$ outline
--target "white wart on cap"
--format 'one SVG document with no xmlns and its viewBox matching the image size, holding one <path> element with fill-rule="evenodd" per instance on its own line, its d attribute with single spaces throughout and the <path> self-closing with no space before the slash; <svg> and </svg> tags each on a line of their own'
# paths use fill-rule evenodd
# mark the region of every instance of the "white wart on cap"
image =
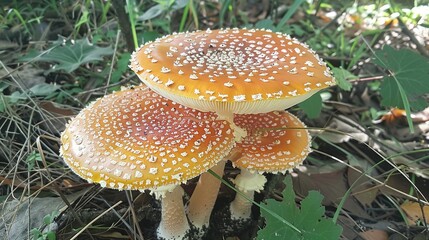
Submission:
<svg viewBox="0 0 429 240">
<path fill-rule="evenodd" d="M 232 114 L 261 113 L 288 108 L 308 98 L 319 90 L 335 84 L 333 77 L 323 61 L 310 48 L 285 34 L 272 32 L 268 30 L 242 29 L 223 29 L 191 32 L 168 35 L 146 44 L 137 49 L 132 55 L 130 66 L 145 84 L 163 96 L 189 107 L 204 111 L 213 111 L 227 119 L 231 119 Z"/>
<path fill-rule="evenodd" d="M 182 106 L 162 97 L 146 88 L 137 87 L 135 88 L 114 93 L 97 100 L 81 111 L 68 125 L 61 137 L 62 144 L 61 153 L 68 166 L 81 177 L 89 181 L 98 183 L 103 187 L 116 189 L 141 190 L 179 184 L 204 172 L 223 159 L 233 146 L 233 133 L 226 121 L 216 120 L 214 113 L 205 113 Z"/>
</svg>

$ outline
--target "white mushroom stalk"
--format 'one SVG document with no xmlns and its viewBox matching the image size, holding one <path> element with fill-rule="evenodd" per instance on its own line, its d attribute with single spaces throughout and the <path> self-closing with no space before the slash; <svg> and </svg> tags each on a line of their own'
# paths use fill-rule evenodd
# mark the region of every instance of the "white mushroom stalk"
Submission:
<svg viewBox="0 0 429 240">
<path fill-rule="evenodd" d="M 320 90 L 336 84 L 329 69 L 319 56 L 306 45 L 283 33 L 260 29 L 229 29 L 209 30 L 181 33 L 175 33 L 159 38 L 140 47 L 132 54 L 130 67 L 148 87 L 163 96 L 186 106 L 202 111 L 216 112 L 220 119 L 227 119 L 235 131 L 235 136 L 237 140 L 246 136 L 246 132 L 233 122 L 234 114 L 254 114 L 282 110 L 290 107 L 305 100 Z"/>
<path fill-rule="evenodd" d="M 97 100 L 84 109 L 70 122 L 61 136 L 61 154 L 65 162 L 76 174 L 90 182 L 99 183 L 101 187 L 123 190 L 143 190 L 151 189 L 158 197 L 165 196 L 162 200 L 162 219 L 158 232 L 165 239 L 180 239 L 189 228 L 182 199 L 183 191 L 178 185 L 207 171 L 225 158 L 235 144 L 232 131 L 226 121 L 216 120 L 216 114 L 208 112 L 201 112 L 176 103 L 164 98 L 147 88 L 137 87 L 111 94 Z"/>
<path fill-rule="evenodd" d="M 253 199 L 254 193 L 263 190 L 267 178 L 261 174 L 265 172 L 276 173 L 280 172 L 284 173 L 298 165 L 306 158 L 310 151 L 310 136 L 304 124 L 295 116 L 286 111 L 257 114 L 238 115 L 234 120 L 238 126 L 248 130 L 248 136 L 243 141 L 237 144 L 233 151 L 241 153 L 240 157 L 231 159 L 233 165 L 240 168 L 241 172 L 234 181 L 237 189 L 241 190 L 249 199 Z M 245 198 L 237 194 L 230 207 L 232 218 L 236 220 L 245 220 L 250 218 L 252 203 Z"/>
<path fill-rule="evenodd" d="M 156 196 L 160 197 L 162 207 L 161 210 L 161 220 L 158 228 L 157 229 L 157 236 L 162 239 L 177 240 L 184 239 L 186 235 L 190 230 L 190 226 L 187 218 L 185 212 L 183 200 L 183 196 L 184 192 L 181 186 L 173 186 L 173 188 L 169 190 L 165 190 L 162 194 Z"/>
<path fill-rule="evenodd" d="M 251 214 L 251 210 L 252 202 L 247 199 L 254 199 L 254 193 L 262 191 L 267 180 L 266 180 L 265 176 L 254 171 L 253 173 L 245 169 L 241 169 L 241 173 L 235 178 L 234 182 L 236 188 L 244 194 L 247 198 L 244 197 L 237 193 L 235 199 L 231 203 L 230 207 L 231 217 L 234 220 L 246 219 L 250 218 Z"/>
<path fill-rule="evenodd" d="M 215 204 L 221 183 L 221 181 L 214 176 L 210 172 L 206 172 L 201 175 L 193 193 L 189 201 L 189 204 L 187 210 L 189 219 L 193 226 L 194 226 L 203 234 L 204 231 L 201 231 L 208 227 L 211 213 Z M 214 173 L 221 177 L 223 176 L 225 164 L 225 161 L 221 161 L 215 166 L 211 168 Z"/>
</svg>

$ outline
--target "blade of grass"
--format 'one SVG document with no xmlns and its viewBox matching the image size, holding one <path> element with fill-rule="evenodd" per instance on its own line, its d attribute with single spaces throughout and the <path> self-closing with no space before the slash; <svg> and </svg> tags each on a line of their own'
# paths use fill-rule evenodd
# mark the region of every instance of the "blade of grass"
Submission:
<svg viewBox="0 0 429 240">
<path fill-rule="evenodd" d="M 182 16 L 179 27 L 179 32 L 183 32 L 184 28 L 184 26 L 188 17 L 190 5 L 191 3 L 191 2 L 190 0 L 186 6 L 185 6 Z"/>
<path fill-rule="evenodd" d="M 199 28 L 198 13 L 195 8 L 194 3 L 194 1 L 193 0 L 189 0 L 189 3 L 191 12 L 195 26 L 196 29 L 200 29 Z"/>
<path fill-rule="evenodd" d="M 298 9 L 300 5 L 304 2 L 306 2 L 303 0 L 295 0 L 286 13 L 282 18 L 278 24 L 277 25 L 275 29 L 276 32 L 281 30 L 289 19 L 293 16 Z"/>
<path fill-rule="evenodd" d="M 103 94 L 107 95 L 108 88 L 107 87 L 109 86 L 112 75 L 113 70 L 114 66 L 114 64 L 116 57 L 118 45 L 120 37 L 121 32 L 120 29 L 117 32 L 117 34 L 115 44 L 114 50 L 113 54 L 110 68 L 106 85 L 105 93 Z"/>
<path fill-rule="evenodd" d="M 130 20 L 131 28 L 133 39 L 133 41 L 136 49 L 138 47 L 138 43 L 136 31 L 136 27 L 135 25 L 136 19 L 134 10 L 135 6 L 135 0 L 126 0 L 126 4 L 127 10 Z"/>
<path fill-rule="evenodd" d="M 222 28 L 224 23 L 225 15 L 231 3 L 231 0 L 223 0 L 222 3 L 221 9 L 219 13 L 219 27 Z"/>
<path fill-rule="evenodd" d="M 16 15 L 16 16 L 24 27 L 27 33 L 30 33 L 30 31 L 27 25 L 27 21 L 25 20 L 24 19 L 19 11 L 15 9 L 11 9 L 10 11 L 14 14 Z"/>
</svg>

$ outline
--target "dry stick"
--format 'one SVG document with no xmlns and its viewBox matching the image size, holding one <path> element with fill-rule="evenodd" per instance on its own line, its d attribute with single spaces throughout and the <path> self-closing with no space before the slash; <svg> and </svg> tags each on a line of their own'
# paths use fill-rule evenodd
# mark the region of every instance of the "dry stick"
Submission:
<svg viewBox="0 0 429 240">
<path fill-rule="evenodd" d="M 429 57 L 429 55 L 425 47 L 420 44 L 420 43 L 414 35 L 414 33 L 410 31 L 406 25 L 405 24 L 399 16 L 397 19 L 401 28 L 402 32 L 407 35 L 410 39 L 416 46 L 417 49 L 420 53 L 421 54 L 425 56 L 425 57 Z"/>
<path fill-rule="evenodd" d="M 130 210 L 133 223 L 133 230 L 135 233 L 136 229 L 138 233 L 137 237 L 136 235 L 134 232 L 135 236 L 136 237 L 140 238 L 138 239 L 143 239 L 143 234 L 141 229 L 138 223 L 140 221 L 138 221 L 136 213 L 134 209 L 134 204 L 135 200 L 133 198 L 131 191 L 127 190 L 128 191 L 125 191 L 127 199 L 129 206 L 129 210 Z"/>
<path fill-rule="evenodd" d="M 111 64 L 107 81 L 106 86 L 109 86 L 113 70 L 115 59 L 117 51 L 118 43 L 119 43 L 119 39 L 121 31 L 119 30 L 118 29 L 117 34 L 115 44 L 114 50 L 112 58 Z M 106 96 L 108 88 L 106 88 L 104 93 Z"/>
<path fill-rule="evenodd" d="M 89 93 L 97 92 L 98 91 L 105 90 L 112 87 L 116 86 L 123 85 L 126 83 L 130 82 L 133 77 L 135 77 L 135 75 L 133 74 L 115 83 L 112 83 L 112 84 L 96 88 L 95 88 L 81 92 L 77 94 L 78 96 L 81 95 Z M 102 95 L 101 93 L 99 94 L 91 94 L 94 95 Z"/>
<path fill-rule="evenodd" d="M 121 201 L 118 202 L 112 206 L 95 218 L 85 226 L 69 240 L 73 240 L 77 238 L 82 232 L 88 230 L 86 229 L 96 221 L 99 219 L 108 212 L 123 202 Z M 92 237 L 91 234 L 90 236 Z"/>
<path fill-rule="evenodd" d="M 354 80 L 350 80 L 351 83 L 353 83 L 357 82 L 355 83 L 370 81 L 382 80 L 385 76 L 372 76 L 374 77 L 358 78 Z"/>
</svg>

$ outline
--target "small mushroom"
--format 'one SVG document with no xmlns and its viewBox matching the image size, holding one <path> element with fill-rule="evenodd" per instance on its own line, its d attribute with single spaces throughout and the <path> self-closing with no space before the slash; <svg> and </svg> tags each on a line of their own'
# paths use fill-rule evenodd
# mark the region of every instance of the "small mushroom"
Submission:
<svg viewBox="0 0 429 240">
<path fill-rule="evenodd" d="M 276 33 L 269 30 L 257 29 L 223 29 L 178 33 L 165 36 L 143 45 L 132 54 L 130 67 L 146 85 L 163 96 L 186 106 L 200 110 L 216 112 L 220 119 L 227 119 L 235 130 L 236 141 L 247 135 L 244 130 L 236 126 L 233 121 L 234 114 L 254 114 L 286 109 L 308 98 L 320 90 L 335 84 L 334 80 L 329 69 L 319 56 L 306 45 L 283 33 Z"/>
<path fill-rule="evenodd" d="M 102 187 L 123 190 L 151 190 L 158 198 L 162 198 L 162 217 L 158 232 L 158 236 L 165 239 L 182 239 L 189 230 L 189 225 L 185 214 L 182 197 L 184 192 L 179 185 L 189 179 L 199 175 L 214 166 L 228 154 L 234 144 L 232 131 L 226 122 L 221 120 L 216 120 L 214 113 L 201 112 L 181 105 L 164 98 L 147 88 L 138 87 L 111 94 L 97 100 L 81 111 L 67 126 L 61 137 L 61 154 L 65 162 L 76 174 L 90 182 L 98 183 Z"/>
<path fill-rule="evenodd" d="M 247 130 L 249 134 L 244 138 L 242 142 L 238 143 L 233 151 L 241 153 L 237 159 L 232 159 L 233 165 L 240 168 L 241 172 L 234 181 L 236 188 L 243 192 L 248 198 L 253 199 L 254 193 L 263 190 L 266 180 L 265 176 L 261 174 L 267 172 L 271 173 L 286 172 L 301 164 L 310 152 L 310 136 L 306 127 L 297 117 L 285 111 L 259 114 L 237 115 L 234 122 L 239 126 Z M 230 207 L 231 217 L 237 220 L 244 220 L 250 218 L 252 202 L 237 194 Z"/>
</svg>

